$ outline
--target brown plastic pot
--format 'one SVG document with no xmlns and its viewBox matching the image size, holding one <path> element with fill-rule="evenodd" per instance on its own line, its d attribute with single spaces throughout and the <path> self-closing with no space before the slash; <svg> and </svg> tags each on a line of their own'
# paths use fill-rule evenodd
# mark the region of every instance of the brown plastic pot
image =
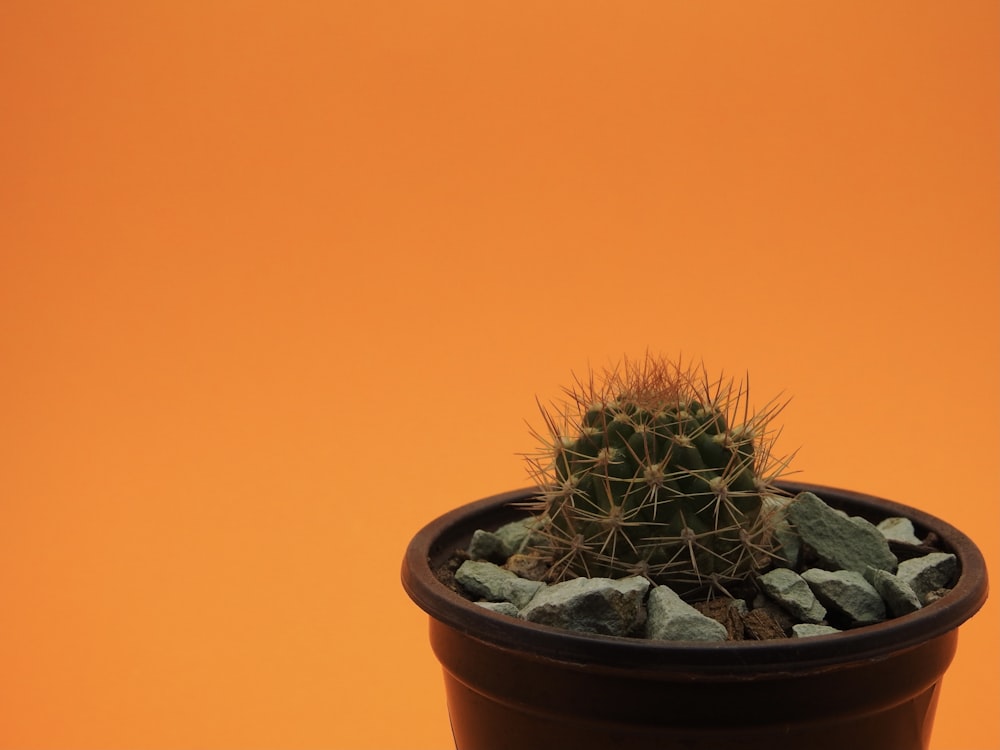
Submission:
<svg viewBox="0 0 1000 750">
<path fill-rule="evenodd" d="M 942 678 L 955 653 L 959 625 L 976 613 L 987 598 L 987 572 L 982 554 L 969 538 L 950 525 L 922 511 L 882 499 L 828 487 L 786 482 L 781 485 L 791 492 L 811 490 L 833 506 L 874 521 L 893 516 L 910 517 L 921 536 L 931 530 L 959 560 L 960 577 L 950 594 L 910 615 L 837 635 L 754 642 L 666 642 L 573 633 L 489 612 L 455 593 L 437 579 L 434 572 L 457 549 L 465 549 L 475 529 L 491 529 L 525 515 L 511 504 L 529 498 L 535 490 L 528 488 L 486 498 L 446 514 L 420 530 L 407 549 L 402 570 L 402 584 L 415 603 L 430 615 L 430 644 L 443 667 L 450 720 L 457 750 L 611 750 L 783 750 L 914 750 L 927 748 Z"/>
</svg>

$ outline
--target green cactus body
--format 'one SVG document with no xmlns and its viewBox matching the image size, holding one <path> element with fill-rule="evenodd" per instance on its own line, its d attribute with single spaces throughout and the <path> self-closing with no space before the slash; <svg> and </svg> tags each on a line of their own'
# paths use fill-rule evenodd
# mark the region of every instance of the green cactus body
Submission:
<svg viewBox="0 0 1000 750">
<path fill-rule="evenodd" d="M 649 358 L 639 366 L 628 362 L 606 373 L 602 384 L 567 391 L 571 399 L 556 412 L 543 409 L 549 432 L 540 436 L 545 448 L 529 460 L 542 492 L 533 507 L 547 516 L 545 552 L 553 559 L 552 578 L 642 575 L 687 594 L 725 590 L 726 585 L 749 576 L 772 553 L 761 498 L 774 493 L 769 422 L 780 406 L 749 416 L 744 408 L 745 388 L 721 381 L 708 381 L 702 368 L 686 369 L 665 360 Z"/>
</svg>

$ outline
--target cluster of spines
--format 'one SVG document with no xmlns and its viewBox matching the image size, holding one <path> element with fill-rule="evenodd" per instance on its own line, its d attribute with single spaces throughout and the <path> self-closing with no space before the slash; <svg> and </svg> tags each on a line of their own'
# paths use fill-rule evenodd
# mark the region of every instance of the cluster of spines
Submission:
<svg viewBox="0 0 1000 750">
<path fill-rule="evenodd" d="M 777 492 L 772 483 L 786 464 L 770 457 L 775 434 L 769 425 L 782 406 L 773 401 L 762 411 L 750 414 L 745 384 L 709 378 L 703 366 L 684 368 L 678 363 L 648 356 L 642 363 L 626 362 L 565 392 L 570 398 L 557 410 L 541 408 L 548 431 L 538 434 L 545 448 L 528 460 L 541 492 L 533 508 L 547 516 L 545 552 L 553 559 L 552 578 L 641 575 L 685 593 L 724 591 L 729 583 L 747 578 L 772 554 L 762 498 Z"/>
</svg>

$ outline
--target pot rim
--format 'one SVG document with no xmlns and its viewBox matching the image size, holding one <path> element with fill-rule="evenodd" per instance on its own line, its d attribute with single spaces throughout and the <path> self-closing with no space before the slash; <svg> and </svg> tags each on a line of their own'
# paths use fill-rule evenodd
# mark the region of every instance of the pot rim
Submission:
<svg viewBox="0 0 1000 750">
<path fill-rule="evenodd" d="M 452 510 L 427 524 L 410 542 L 402 564 L 402 585 L 412 600 L 432 618 L 471 637 L 513 651 L 534 653 L 541 658 L 598 666 L 644 670 L 668 667 L 676 671 L 728 673 L 738 672 L 773 673 L 881 658 L 918 646 L 957 628 L 979 610 L 987 598 L 987 568 L 981 552 L 969 537 L 946 522 L 924 511 L 882 498 L 823 485 L 783 481 L 777 487 L 793 494 L 804 491 L 813 492 L 832 505 L 873 520 L 895 516 L 907 516 L 921 532 L 934 531 L 944 548 L 958 557 L 961 575 L 949 594 L 909 615 L 839 633 L 805 638 L 758 641 L 659 641 L 573 632 L 533 623 L 489 611 L 462 597 L 439 581 L 434 572 L 434 560 L 444 560 L 477 529 L 493 527 L 526 515 L 526 511 L 511 504 L 525 501 L 537 493 L 537 488 L 529 487 L 493 495 Z"/>
</svg>

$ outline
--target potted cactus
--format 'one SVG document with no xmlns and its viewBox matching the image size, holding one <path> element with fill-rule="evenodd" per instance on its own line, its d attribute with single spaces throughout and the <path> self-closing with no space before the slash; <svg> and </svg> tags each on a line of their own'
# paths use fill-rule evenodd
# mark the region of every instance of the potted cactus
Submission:
<svg viewBox="0 0 1000 750">
<path fill-rule="evenodd" d="M 784 481 L 791 458 L 773 455 L 781 401 L 751 412 L 745 385 L 707 375 L 705 369 L 649 356 L 577 381 L 564 402 L 542 410 L 546 429 L 535 434 L 542 448 L 527 457 L 533 486 L 471 503 L 432 522 L 413 538 L 403 563 L 403 585 L 430 617 L 432 646 L 443 665 L 453 732 L 458 750 L 522 748 L 838 748 L 927 748 L 940 680 L 956 649 L 958 626 L 982 607 L 987 589 L 984 560 L 970 539 L 947 523 L 913 508 L 849 491 Z M 936 584 L 918 587 L 900 568 L 932 555 L 952 566 Z M 913 526 L 913 540 L 892 543 L 874 524 L 898 518 Z M 857 591 L 874 592 L 884 615 L 858 615 L 852 610 Z M 833 590 L 855 587 L 843 600 L 829 592 Z M 694 629 L 677 630 L 677 621 L 694 622 Z M 798 592 L 783 600 L 779 588 Z"/>
</svg>

